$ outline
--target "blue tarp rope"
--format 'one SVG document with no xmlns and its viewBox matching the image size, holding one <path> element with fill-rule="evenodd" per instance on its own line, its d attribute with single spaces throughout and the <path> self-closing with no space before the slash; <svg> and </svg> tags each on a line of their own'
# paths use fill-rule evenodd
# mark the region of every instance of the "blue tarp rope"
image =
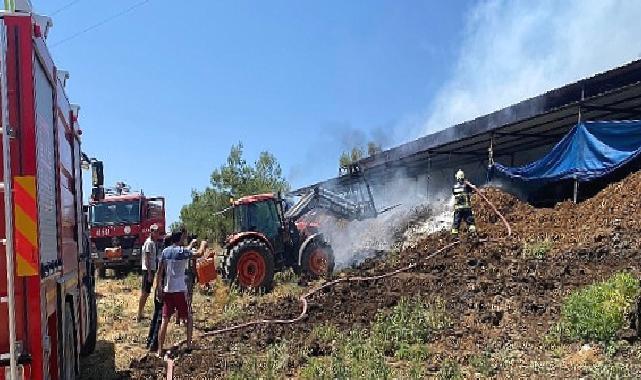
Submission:
<svg viewBox="0 0 641 380">
<path fill-rule="evenodd" d="M 493 168 L 498 173 L 515 180 L 526 181 L 548 182 L 569 179 L 575 179 L 579 181 L 589 181 L 609 174 L 641 155 L 641 121 L 597 121 L 583 122 L 576 125 L 550 152 L 540 159 L 522 167 L 509 167 L 496 163 Z"/>
</svg>

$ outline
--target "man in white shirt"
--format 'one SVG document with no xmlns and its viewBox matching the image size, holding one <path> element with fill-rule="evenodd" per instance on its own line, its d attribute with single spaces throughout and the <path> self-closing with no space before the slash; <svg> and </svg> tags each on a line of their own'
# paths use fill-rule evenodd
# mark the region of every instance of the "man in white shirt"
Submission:
<svg viewBox="0 0 641 380">
<path fill-rule="evenodd" d="M 149 234 L 143 245 L 141 259 L 142 268 L 141 291 L 137 320 L 139 323 L 143 317 L 144 308 L 152 287 L 157 265 L 157 249 L 154 237 L 158 228 L 156 224 L 150 226 Z"/>
<path fill-rule="evenodd" d="M 156 282 L 156 296 L 163 301 L 162 321 L 158 337 L 158 355 L 162 357 L 163 351 L 163 346 L 169 321 L 175 311 L 178 320 L 186 321 L 187 348 L 191 348 L 192 340 L 193 323 L 191 310 L 187 301 L 187 288 L 185 272 L 188 262 L 202 255 L 205 250 L 206 242 L 202 242 L 200 247 L 196 253 L 192 250 L 198 240 L 192 240 L 188 247 L 182 247 L 179 245 L 183 235 L 182 231 L 172 232 L 171 241 L 172 245 L 164 249 L 159 262 L 158 275 Z"/>
</svg>

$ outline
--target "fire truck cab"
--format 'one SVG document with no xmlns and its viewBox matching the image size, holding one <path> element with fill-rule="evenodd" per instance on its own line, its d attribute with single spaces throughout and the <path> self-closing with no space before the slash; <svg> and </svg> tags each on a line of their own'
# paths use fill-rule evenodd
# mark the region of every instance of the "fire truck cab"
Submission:
<svg viewBox="0 0 641 380">
<path fill-rule="evenodd" d="M 114 194 L 109 194 L 91 200 L 89 207 L 89 219 L 91 243 L 91 256 L 94 261 L 96 270 L 99 277 L 105 277 L 106 269 L 112 269 L 119 272 L 141 269 L 142 247 L 149 234 L 152 225 L 158 227 L 154 237 L 159 247 L 165 232 L 165 201 L 163 197 L 150 197 L 138 192 L 134 193 L 120 190 Z M 95 194 L 101 194 L 105 191 L 94 191 Z"/>
<path fill-rule="evenodd" d="M 89 250 L 88 233 L 82 208 L 81 131 L 78 122 L 79 107 L 70 103 L 64 89 L 69 74 L 57 68 L 46 45 L 46 38 L 52 20 L 34 13 L 28 0 L 11 0 L 11 9 L 0 12 L 0 116 L 2 176 L 0 190 L 0 282 L 0 379 L 74 379 L 78 376 L 80 355 L 92 352 L 96 344 L 97 321 L 93 271 Z"/>
</svg>

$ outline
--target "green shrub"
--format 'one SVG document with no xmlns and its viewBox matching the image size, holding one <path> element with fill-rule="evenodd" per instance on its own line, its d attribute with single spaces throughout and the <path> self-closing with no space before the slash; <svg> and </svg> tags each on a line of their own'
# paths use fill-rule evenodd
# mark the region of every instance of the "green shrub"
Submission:
<svg viewBox="0 0 641 380">
<path fill-rule="evenodd" d="M 639 283 L 630 273 L 622 272 L 616 274 L 606 281 L 593 284 L 583 289 L 571 293 L 564 302 L 562 309 L 560 321 L 552 329 L 550 336 L 569 341 L 588 340 L 608 341 L 613 338 L 616 332 L 624 326 L 627 312 L 638 295 Z"/>
<path fill-rule="evenodd" d="M 447 315 L 442 301 L 438 301 L 431 305 L 419 300 L 409 300 L 404 298 L 388 313 L 382 312 L 378 314 L 372 327 L 372 339 L 381 344 L 384 352 L 395 352 L 400 348 L 401 344 L 411 345 L 416 344 L 425 343 L 432 334 L 449 326 L 450 320 Z"/>
<path fill-rule="evenodd" d="M 527 258 L 531 258 L 540 260 L 544 259 L 551 250 L 553 246 L 552 242 L 547 239 L 540 241 L 528 242 L 524 243 L 523 250 L 523 256 Z"/>
</svg>

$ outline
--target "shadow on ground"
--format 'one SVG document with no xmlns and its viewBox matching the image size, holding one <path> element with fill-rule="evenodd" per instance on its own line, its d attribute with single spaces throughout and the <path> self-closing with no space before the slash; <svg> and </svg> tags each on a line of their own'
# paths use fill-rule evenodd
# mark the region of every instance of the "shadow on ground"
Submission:
<svg viewBox="0 0 641 380">
<path fill-rule="evenodd" d="M 112 380 L 129 379 L 130 375 L 126 372 L 116 370 L 115 359 L 115 343 L 102 340 L 98 340 L 94 353 L 86 357 L 81 357 L 80 379 L 87 380 Z"/>
</svg>

